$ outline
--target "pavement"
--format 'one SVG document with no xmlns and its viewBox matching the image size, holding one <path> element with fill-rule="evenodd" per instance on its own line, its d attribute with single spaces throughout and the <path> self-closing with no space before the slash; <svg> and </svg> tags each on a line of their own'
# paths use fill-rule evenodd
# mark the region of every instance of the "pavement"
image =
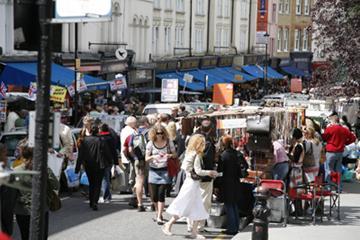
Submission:
<svg viewBox="0 0 360 240">
<path fill-rule="evenodd" d="M 161 230 L 161 226 L 159 226 L 152 220 L 155 214 L 148 210 L 145 212 L 138 212 L 128 206 L 128 200 L 131 195 L 114 195 L 112 203 L 99 205 L 99 211 L 93 211 L 89 208 L 86 200 L 79 193 L 75 193 L 70 197 L 64 197 L 62 202 L 63 206 L 61 210 L 50 214 L 49 240 L 96 240 L 119 239 L 123 240 L 152 239 L 162 240 L 169 239 L 173 240 L 186 239 L 189 235 L 186 230 L 186 226 L 185 222 L 180 222 L 174 225 L 173 230 L 174 236 L 169 237 L 164 235 Z M 329 220 L 325 217 L 323 223 L 319 222 L 314 226 L 309 222 L 298 222 L 290 221 L 287 227 L 283 227 L 279 224 L 271 224 L 269 228 L 269 240 L 309 240 L 316 239 L 337 240 L 342 239 L 351 240 L 360 239 L 360 183 L 353 183 L 344 185 L 344 192 L 341 196 L 341 222 L 334 219 Z M 234 237 L 221 234 L 221 229 L 206 229 L 209 231 L 203 235 L 208 239 L 225 239 L 250 240 L 251 236 L 252 224 L 249 227 Z M 13 239 L 20 239 L 17 229 Z M 163 216 L 168 219 L 170 217 L 166 214 Z M 168 199 L 167 204 L 171 202 L 172 199 Z M 150 205 L 147 201 L 145 204 Z"/>
</svg>

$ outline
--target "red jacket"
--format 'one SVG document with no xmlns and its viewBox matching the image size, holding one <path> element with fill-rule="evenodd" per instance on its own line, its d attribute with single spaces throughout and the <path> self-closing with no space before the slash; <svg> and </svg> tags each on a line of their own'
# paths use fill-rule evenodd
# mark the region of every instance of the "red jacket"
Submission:
<svg viewBox="0 0 360 240">
<path fill-rule="evenodd" d="M 348 130 L 348 129 L 337 124 L 333 124 L 335 125 L 331 125 L 325 129 L 325 131 L 322 135 L 323 140 L 326 141 L 326 151 L 328 152 L 332 152 L 339 153 L 344 151 L 344 147 L 356 141 L 356 136 Z"/>
</svg>

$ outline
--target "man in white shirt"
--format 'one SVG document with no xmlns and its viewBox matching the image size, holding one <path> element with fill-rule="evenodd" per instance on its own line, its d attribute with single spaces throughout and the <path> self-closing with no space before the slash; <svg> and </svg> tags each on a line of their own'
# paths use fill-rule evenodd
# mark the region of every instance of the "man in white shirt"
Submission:
<svg viewBox="0 0 360 240">
<path fill-rule="evenodd" d="M 7 132 L 12 131 L 15 127 L 15 123 L 18 118 L 20 118 L 19 114 L 15 111 L 10 111 L 8 115 L 6 125 L 5 123 L 4 131 Z"/>
</svg>

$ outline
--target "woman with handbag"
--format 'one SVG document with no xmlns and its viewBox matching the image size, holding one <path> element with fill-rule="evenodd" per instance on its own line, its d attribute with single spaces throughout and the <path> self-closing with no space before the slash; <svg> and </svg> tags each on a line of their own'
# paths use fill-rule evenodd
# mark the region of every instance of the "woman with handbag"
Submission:
<svg viewBox="0 0 360 240">
<path fill-rule="evenodd" d="M 167 185 L 170 184 L 170 181 L 168 173 L 168 160 L 172 158 L 176 158 L 176 150 L 174 144 L 169 140 L 168 133 L 165 128 L 165 127 L 160 124 L 157 124 L 151 128 L 149 132 L 149 141 L 146 147 L 146 154 L 145 158 L 146 162 L 149 162 L 149 174 L 148 181 L 150 185 L 151 195 L 152 201 L 155 206 L 156 216 L 156 222 L 160 225 L 164 224 L 163 218 L 162 216 L 165 204 L 165 196 Z"/>
<path fill-rule="evenodd" d="M 165 235 L 172 236 L 171 229 L 172 225 L 181 217 L 187 217 L 190 221 L 194 221 L 191 232 L 191 238 L 201 239 L 205 239 L 203 236 L 198 234 L 198 225 L 201 220 L 205 220 L 209 217 L 202 200 L 200 189 L 200 176 L 209 176 L 213 178 L 217 177 L 218 173 L 213 170 L 202 170 L 201 165 L 201 160 L 205 147 L 205 138 L 199 134 L 195 134 L 190 138 L 183 163 L 181 168 L 186 171 L 186 179 L 178 195 L 168 208 L 167 213 L 171 214 L 172 218 L 163 226 L 163 231 Z"/>
</svg>

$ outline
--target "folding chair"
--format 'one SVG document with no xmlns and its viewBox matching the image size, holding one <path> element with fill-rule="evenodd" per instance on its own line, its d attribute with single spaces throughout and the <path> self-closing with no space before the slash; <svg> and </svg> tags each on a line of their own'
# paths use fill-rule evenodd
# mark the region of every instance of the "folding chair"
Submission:
<svg viewBox="0 0 360 240">
<path fill-rule="evenodd" d="M 316 210 L 320 207 L 319 203 L 321 199 L 321 198 L 315 191 L 312 184 L 304 184 L 302 185 L 296 186 L 298 187 L 289 188 L 288 195 L 289 202 L 288 207 L 289 210 L 293 204 L 295 207 L 295 202 L 298 201 L 305 201 L 311 203 L 312 212 L 311 215 L 311 219 L 313 224 L 317 223 L 316 222 Z M 295 214 L 295 218 L 298 219 L 298 216 L 296 211 Z M 298 190 L 303 190 L 299 193 Z"/>
<path fill-rule="evenodd" d="M 333 216 L 332 215 L 332 211 L 335 207 L 337 211 L 337 219 L 340 220 L 340 203 L 341 181 L 341 174 L 337 172 L 331 172 L 330 175 L 330 183 L 324 183 L 322 179 L 322 177 L 317 177 L 315 181 L 316 185 L 315 186 L 316 195 L 321 197 L 321 199 L 329 198 L 329 217 Z"/>
<path fill-rule="evenodd" d="M 259 186 L 263 187 L 269 190 L 271 197 L 275 199 L 273 200 L 282 199 L 281 214 L 281 219 L 280 224 L 282 221 L 282 226 L 286 228 L 288 216 L 287 206 L 286 187 L 285 183 L 284 182 L 280 180 L 262 179 L 260 180 Z"/>
</svg>

